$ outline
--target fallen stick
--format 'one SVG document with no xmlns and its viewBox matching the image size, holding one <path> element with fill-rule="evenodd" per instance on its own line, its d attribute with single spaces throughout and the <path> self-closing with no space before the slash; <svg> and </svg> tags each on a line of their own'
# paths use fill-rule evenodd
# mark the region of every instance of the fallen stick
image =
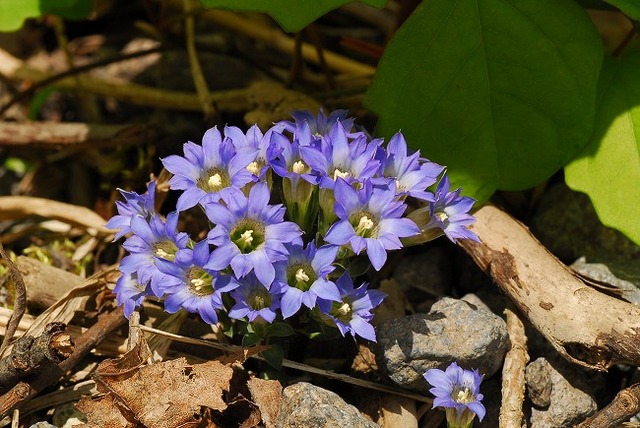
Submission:
<svg viewBox="0 0 640 428">
<path fill-rule="evenodd" d="M 51 363 L 32 377 L 28 377 L 14 386 L 7 392 L 0 396 L 0 418 L 6 416 L 14 409 L 25 403 L 46 387 L 57 383 L 64 374 L 71 369 L 99 343 L 112 333 L 115 329 L 126 323 L 126 319 L 123 314 L 121 307 L 111 312 L 99 315 L 98 321 L 76 340 L 76 345 L 73 354 L 59 364 Z"/>
<path fill-rule="evenodd" d="M 529 356 L 527 350 L 527 339 L 525 333 L 525 327 L 513 308 L 505 309 L 507 329 L 509 334 L 510 348 L 506 355 L 502 371 L 502 399 L 499 417 L 499 428 L 521 428 L 524 417 L 523 410 L 523 406 L 525 390 L 525 369 L 526 365 L 529 361 Z"/>
<path fill-rule="evenodd" d="M 470 227 L 480 238 L 483 243 L 476 243 L 469 240 L 461 240 L 460 245 L 510 298 L 518 308 L 558 351 L 562 355 L 571 362 L 590 368 L 603 371 L 616 364 L 640 365 L 640 307 L 604 294 L 588 286 L 544 247 L 529 231 L 524 225 L 494 206 L 488 205 L 479 209 L 475 214 L 477 222 Z"/>
<path fill-rule="evenodd" d="M 640 384 L 635 384 L 622 390 L 617 394 L 612 402 L 604 408 L 581 423 L 574 426 L 574 428 L 599 428 L 618 427 L 622 423 L 629 420 L 633 416 L 640 412 Z"/>
<path fill-rule="evenodd" d="M 73 351 L 74 342 L 70 335 L 65 332 L 66 324 L 54 322 L 47 325 L 44 332 L 39 337 L 24 336 L 17 340 L 13 346 L 10 354 L 0 360 L 0 393 L 4 393 L 16 384 L 19 380 L 36 371 L 47 362 L 59 363 L 70 356 Z"/>
</svg>

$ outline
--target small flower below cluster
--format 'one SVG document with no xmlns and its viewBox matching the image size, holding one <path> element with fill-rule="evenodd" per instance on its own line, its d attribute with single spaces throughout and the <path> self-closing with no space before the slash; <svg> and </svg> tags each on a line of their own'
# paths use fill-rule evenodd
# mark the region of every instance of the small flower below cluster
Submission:
<svg viewBox="0 0 640 428">
<path fill-rule="evenodd" d="M 458 366 L 456 362 L 452 362 L 445 371 L 438 369 L 430 369 L 424 375 L 425 379 L 434 387 L 429 390 L 435 397 L 432 407 L 444 407 L 445 409 L 449 428 L 470 428 L 476 415 L 481 422 L 487 412 L 481 401 L 484 397 L 480 392 L 480 385 L 482 381 L 482 377 L 477 370 L 465 370 Z"/>
</svg>

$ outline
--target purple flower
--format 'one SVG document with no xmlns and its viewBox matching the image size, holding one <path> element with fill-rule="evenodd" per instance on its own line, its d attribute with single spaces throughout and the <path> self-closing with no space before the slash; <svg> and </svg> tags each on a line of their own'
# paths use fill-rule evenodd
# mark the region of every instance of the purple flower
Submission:
<svg viewBox="0 0 640 428">
<path fill-rule="evenodd" d="M 478 236 L 466 227 L 475 222 L 475 217 L 468 214 L 476 200 L 469 197 L 460 196 L 461 189 L 459 188 L 453 192 L 449 191 L 450 187 L 449 177 L 445 175 L 438 184 L 435 194 L 435 201 L 430 203 L 429 208 L 430 220 L 422 230 L 423 233 L 430 230 L 441 230 L 451 241 L 455 243 L 457 239 L 470 239 L 476 242 L 480 242 Z"/>
<path fill-rule="evenodd" d="M 165 275 L 157 269 L 156 262 L 160 259 L 173 260 L 178 250 L 186 248 L 189 241 L 188 234 L 177 231 L 178 213 L 172 211 L 164 221 L 159 215 L 152 216 L 148 221 L 139 216 L 133 217 L 131 221 L 131 229 L 133 233 L 122 245 L 130 254 L 121 260 L 120 269 L 123 273 L 130 274 L 135 272 L 140 283 L 148 284 L 156 297 L 161 297 L 163 293 L 162 287 Z"/>
<path fill-rule="evenodd" d="M 396 191 L 398 195 L 403 196 L 408 195 L 422 200 L 433 201 L 434 197 L 432 193 L 425 190 L 430 186 L 436 182 L 438 177 L 444 169 L 444 167 L 435 163 L 425 160 L 421 161 L 419 151 L 409 155 L 407 153 L 407 144 L 403 135 L 399 132 L 390 139 L 388 144 L 386 150 L 379 150 L 378 155 L 381 158 L 380 175 L 385 178 L 394 180 L 396 184 Z"/>
<path fill-rule="evenodd" d="M 117 281 L 113 291 L 116 295 L 116 301 L 119 306 L 123 305 L 124 314 L 126 318 L 129 318 L 131 314 L 137 307 L 141 306 L 147 295 L 152 294 L 148 288 L 149 287 L 139 283 L 137 276 L 134 272 L 133 274 L 122 274 Z"/>
<path fill-rule="evenodd" d="M 225 137 L 231 140 L 238 153 L 248 153 L 252 155 L 252 160 L 245 168 L 254 175 L 254 181 L 264 178 L 269 168 L 270 162 L 280 153 L 283 142 L 288 142 L 288 139 L 280 133 L 281 127 L 273 127 L 263 134 L 257 125 L 253 125 L 245 135 L 238 127 L 232 126 L 226 126 L 224 130 Z"/>
<path fill-rule="evenodd" d="M 240 188 L 254 180 L 252 174 L 246 168 L 255 158 L 255 153 L 249 150 L 238 152 L 229 138 L 223 140 L 219 131 L 215 127 L 208 130 L 204 135 L 202 141 L 202 146 L 189 142 L 184 144 L 184 157 L 172 155 L 161 160 L 167 170 L 174 174 L 169 183 L 172 189 L 184 190 L 178 199 L 176 207 L 178 211 L 183 211 L 199 204 L 203 205 L 211 201 L 216 202 L 229 191 L 231 187 Z"/>
<path fill-rule="evenodd" d="M 444 407 L 447 414 L 448 427 L 461 428 L 471 427 L 474 418 L 477 414 L 480 421 L 484 418 L 486 410 L 481 401 L 484 397 L 480 392 L 480 385 L 482 377 L 477 370 L 465 370 L 458 366 L 455 361 L 444 371 L 437 369 L 430 369 L 424 375 L 425 379 L 434 387 L 429 390 L 435 397 L 432 407 Z"/>
<path fill-rule="evenodd" d="M 207 269 L 205 265 L 210 255 L 209 246 L 206 241 L 201 241 L 195 245 L 193 249 L 183 249 L 177 253 L 174 261 L 158 260 L 158 268 L 166 275 L 164 288 L 166 297 L 164 303 L 166 312 L 174 313 L 183 308 L 189 312 L 199 314 L 205 322 L 213 325 L 218 322 L 217 310 L 223 309 L 222 293 L 228 292 L 238 287 L 238 282 L 231 276 Z"/>
<path fill-rule="evenodd" d="M 284 285 L 283 289 L 284 293 L 281 302 L 281 311 L 284 319 L 296 314 L 303 304 L 310 309 L 315 308 L 317 299 L 323 299 L 329 301 L 341 301 L 341 295 L 335 283 L 329 280 L 328 275 L 336 268 L 331 264 L 335 261 L 339 246 L 327 245 L 316 249 L 315 243 L 311 241 L 304 250 L 301 244 L 288 245 L 289 255 L 286 263 L 278 263 L 276 267 L 277 273 L 275 282 L 281 281 Z"/>
<path fill-rule="evenodd" d="M 303 161 L 311 168 L 316 183 L 322 188 L 333 189 L 337 178 L 341 178 L 351 183 L 373 177 L 378 170 L 379 162 L 373 158 L 382 140 L 366 141 L 365 135 L 360 135 L 350 142 L 343 126 L 340 122 L 336 122 L 326 137 L 322 139 L 319 149 L 313 146 L 301 146 L 300 150 Z"/>
<path fill-rule="evenodd" d="M 113 230 L 118 230 L 115 236 L 114 240 L 116 240 L 130 232 L 131 232 L 130 224 L 132 218 L 138 216 L 146 219 L 155 214 L 155 206 L 154 208 L 156 183 L 155 180 L 148 184 L 148 189 L 146 193 L 140 195 L 135 192 L 131 192 L 118 189 L 124 198 L 126 202 L 116 201 L 116 206 L 119 214 L 114 216 L 107 222 L 106 227 Z"/>
<path fill-rule="evenodd" d="M 337 302 L 333 302 L 326 300 L 319 300 L 318 303 L 320 310 L 329 321 L 337 327 L 344 337 L 348 332 L 353 336 L 358 335 L 364 338 L 376 342 L 375 331 L 373 327 L 370 323 L 373 317 L 371 310 L 379 305 L 387 295 L 377 290 L 368 290 L 366 283 L 355 289 L 347 271 L 337 279 L 336 283 L 341 295 L 341 300 Z"/>
<path fill-rule="evenodd" d="M 354 253 L 358 254 L 366 247 L 367 254 L 374 268 L 379 271 L 387 260 L 386 250 L 403 248 L 399 238 L 416 235 L 419 231 L 418 226 L 411 220 L 407 218 L 401 218 L 407 206 L 396 199 L 395 187 L 392 182 L 391 189 L 375 188 L 369 181 L 365 182 L 360 190 L 356 190 L 344 180 L 340 179 L 336 182 L 335 195 L 335 212 L 341 220 L 331 226 L 324 239 L 331 244 L 340 245 L 349 244 Z"/>
<path fill-rule="evenodd" d="M 219 203 L 210 203 L 205 206 L 205 211 L 209 219 L 216 225 L 208 234 L 208 241 L 218 247 L 212 253 L 206 267 L 218 271 L 225 269 L 230 265 L 237 278 L 245 277 L 252 269 L 260 281 L 267 286 L 271 285 L 275 276 L 274 262 L 287 259 L 288 252 L 284 244 L 291 243 L 303 233 L 295 223 L 284 220 L 285 209 L 280 205 L 269 205 L 270 193 L 266 183 L 258 182 L 250 191 L 248 199 L 240 190 L 230 193 L 224 200 L 226 205 Z"/>
<path fill-rule="evenodd" d="M 241 286 L 234 290 L 231 294 L 235 301 L 235 305 L 229 311 L 229 317 L 236 319 L 242 319 L 246 317 L 250 323 L 259 318 L 271 324 L 276 319 L 276 312 L 280 307 L 280 297 L 282 293 L 282 284 L 275 282 L 268 288 L 261 284 L 254 274 L 250 273 L 239 280 Z"/>
<path fill-rule="evenodd" d="M 354 118 L 347 118 L 348 110 L 336 110 L 332 112 L 327 116 L 321 107 L 317 116 L 313 115 L 310 111 L 303 110 L 295 111 L 291 114 L 295 122 L 287 121 L 282 121 L 277 123 L 285 128 L 284 129 L 296 135 L 302 125 L 306 124 L 315 138 L 319 138 L 329 133 L 330 129 L 334 126 L 336 122 L 340 122 L 345 130 L 349 133 L 353 127 Z"/>
</svg>

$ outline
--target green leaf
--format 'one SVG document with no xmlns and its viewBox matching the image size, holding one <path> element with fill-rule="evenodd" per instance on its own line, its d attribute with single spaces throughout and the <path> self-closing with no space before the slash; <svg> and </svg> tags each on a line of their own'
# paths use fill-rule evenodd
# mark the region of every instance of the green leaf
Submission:
<svg viewBox="0 0 640 428">
<path fill-rule="evenodd" d="M 281 322 L 277 322 L 270 325 L 267 330 L 267 336 L 272 337 L 287 337 L 293 335 L 295 332 L 293 328 L 289 324 Z"/>
<path fill-rule="evenodd" d="M 268 13 L 278 22 L 283 29 L 289 32 L 293 32 L 298 31 L 328 12 L 354 0 L 273 0 L 269 1 L 259 0 L 201 0 L 201 3 L 208 8 L 222 8 L 227 9 L 260 12 Z M 387 0 L 363 0 L 362 2 L 374 7 L 383 7 L 387 2 Z"/>
<path fill-rule="evenodd" d="M 616 7 L 617 8 L 630 18 L 634 20 L 640 20 L 640 3 L 636 0 L 604 0 L 608 3 Z"/>
<path fill-rule="evenodd" d="M 604 224 L 619 230 L 640 246 L 640 74 L 640 54 L 635 53 L 621 59 L 608 59 L 604 65 L 600 82 L 600 93 L 594 134 L 589 145 L 585 148 L 581 155 L 565 168 L 565 178 L 570 188 L 588 194 L 600 219 Z"/>
<path fill-rule="evenodd" d="M 21 28 L 25 19 L 30 18 L 39 17 L 46 13 L 48 13 L 71 19 L 83 19 L 90 13 L 93 8 L 93 0 L 0 0 L 0 31 L 5 32 L 15 31 Z"/>
<path fill-rule="evenodd" d="M 266 362 L 274 368 L 278 370 L 282 369 L 282 365 L 284 358 L 284 352 L 283 348 L 279 345 L 273 344 L 267 349 L 261 352 L 260 355 L 264 358 Z"/>
<path fill-rule="evenodd" d="M 497 189 L 518 190 L 534 186 L 565 165 L 588 141 L 592 128 L 597 80 L 602 58 L 602 43 L 585 11 L 571 0 L 459 0 L 423 2 L 399 30 L 387 47 L 366 98 L 367 106 L 380 115 L 379 128 L 383 135 L 389 136 L 401 129 L 410 145 L 421 149 L 422 155 L 447 166 L 454 186 L 463 186 L 464 193 L 483 201 Z"/>
</svg>

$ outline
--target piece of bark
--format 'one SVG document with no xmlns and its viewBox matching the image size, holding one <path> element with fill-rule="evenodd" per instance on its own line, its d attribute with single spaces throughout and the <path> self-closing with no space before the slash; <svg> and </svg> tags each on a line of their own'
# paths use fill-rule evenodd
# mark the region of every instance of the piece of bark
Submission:
<svg viewBox="0 0 640 428">
<path fill-rule="evenodd" d="M 621 424 L 640 412 L 640 384 L 635 384 L 622 390 L 617 394 L 612 402 L 604 408 L 581 423 L 574 426 L 574 428 L 592 428 L 617 427 Z"/>
<path fill-rule="evenodd" d="M 0 396 L 0 419 L 10 413 L 13 409 L 17 408 L 39 393 L 43 388 L 56 384 L 65 373 L 71 369 L 99 343 L 112 333 L 116 329 L 127 322 L 120 307 L 110 312 L 99 315 L 98 321 L 76 340 L 76 344 L 73 354 L 59 364 L 47 360 L 41 369 L 32 376 L 28 376 L 14 386 L 7 392 Z"/>
<path fill-rule="evenodd" d="M 61 298 L 67 292 L 74 288 L 82 285 L 85 281 L 83 278 L 59 268 L 54 267 L 35 259 L 23 256 L 19 256 L 16 260 L 16 265 L 23 278 L 28 292 L 27 303 L 28 306 L 42 309 L 48 308 Z"/>
<path fill-rule="evenodd" d="M 616 364 L 640 365 L 640 308 L 632 304 L 606 295 L 588 286 L 574 275 L 571 270 L 550 253 L 529 231 L 524 225 L 494 206 L 488 205 L 479 209 L 475 214 L 477 221 L 469 228 L 481 238 L 482 244 L 462 239 L 459 244 L 511 299 L 518 308 L 558 351 L 569 361 L 595 370 L 604 370 Z"/>
<path fill-rule="evenodd" d="M 127 145 L 137 145 L 152 141 L 157 134 L 156 130 L 149 125 L 141 124 L 119 125 L 110 125 L 79 123 L 29 122 L 22 123 L 10 122 L 0 122 L 0 146 L 35 149 L 47 149 L 52 150 L 72 147 L 79 149 L 91 149 Z"/>
<path fill-rule="evenodd" d="M 499 428 L 521 428 L 524 416 L 523 411 L 523 407 L 525 388 L 525 368 L 529 360 L 529 356 L 527 350 L 527 339 L 525 333 L 525 328 L 518 316 L 511 308 L 505 309 L 507 329 L 509 334 L 510 344 L 510 350 L 506 353 L 502 373 L 502 399 L 499 418 Z"/>
<path fill-rule="evenodd" d="M 73 353 L 74 342 L 70 335 L 65 332 L 66 327 L 65 323 L 49 323 L 42 334 L 35 338 L 31 336 L 23 336 L 14 343 L 10 354 L 0 360 L 0 393 L 4 393 L 16 384 L 19 380 L 36 371 L 47 361 L 58 363 L 69 357 Z"/>
</svg>

